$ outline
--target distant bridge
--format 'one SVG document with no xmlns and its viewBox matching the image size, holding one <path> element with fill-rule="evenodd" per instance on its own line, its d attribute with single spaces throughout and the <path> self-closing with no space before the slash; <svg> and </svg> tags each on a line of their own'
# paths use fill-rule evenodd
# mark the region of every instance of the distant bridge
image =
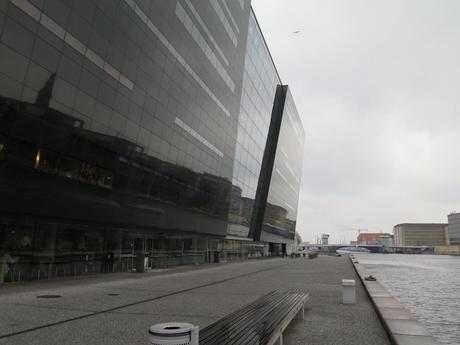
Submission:
<svg viewBox="0 0 460 345">
<path fill-rule="evenodd" d="M 369 249 L 371 253 L 390 253 L 413 254 L 431 254 L 435 251 L 433 246 L 389 246 L 387 250 L 381 245 L 358 245 L 357 247 Z M 337 249 L 348 247 L 353 247 L 353 245 L 339 244 L 331 244 L 327 245 L 319 244 L 310 244 L 305 246 L 301 246 L 308 250 L 309 249 L 318 248 L 320 252 L 329 253 L 335 253 Z"/>
<path fill-rule="evenodd" d="M 431 254 L 435 251 L 433 246 L 391 246 L 389 247 L 394 253 L 413 254 Z"/>
</svg>

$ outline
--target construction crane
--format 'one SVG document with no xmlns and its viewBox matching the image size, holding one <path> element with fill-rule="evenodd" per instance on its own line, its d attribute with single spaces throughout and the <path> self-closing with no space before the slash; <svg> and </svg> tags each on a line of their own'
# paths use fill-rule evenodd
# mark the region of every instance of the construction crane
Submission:
<svg viewBox="0 0 460 345">
<path fill-rule="evenodd" d="M 358 232 L 358 236 L 361 232 L 366 232 L 369 230 L 367 229 L 363 229 L 351 228 L 346 230 L 347 231 L 356 231 Z"/>
</svg>

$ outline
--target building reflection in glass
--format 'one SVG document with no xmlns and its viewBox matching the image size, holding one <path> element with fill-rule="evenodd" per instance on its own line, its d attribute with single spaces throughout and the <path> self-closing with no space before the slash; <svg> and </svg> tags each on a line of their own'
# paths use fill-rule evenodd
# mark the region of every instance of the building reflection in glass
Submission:
<svg viewBox="0 0 460 345">
<path fill-rule="evenodd" d="M 271 240 L 273 235 L 280 236 L 287 239 L 294 240 L 295 236 L 295 229 L 301 177 L 304 140 L 305 134 L 289 88 L 287 88 L 286 96 L 275 156 L 269 188 L 267 206 L 265 210 L 261 239 L 268 242 L 280 242 Z"/>
<path fill-rule="evenodd" d="M 199 173 L 145 154 L 142 147 L 124 139 L 84 129 L 83 121 L 48 107 L 46 99 L 55 77 L 51 76 L 37 98 L 36 104 L 0 97 L 0 128 L 1 138 L 0 186 L 2 193 L 0 203 L 1 213 L 13 215 L 19 211 L 28 215 L 26 222 L 2 216 L 0 224 L 0 239 L 2 254 L 9 253 L 15 257 L 14 270 L 9 270 L 7 280 L 38 279 L 46 277 L 132 269 L 137 266 L 134 261 L 136 240 L 142 238 L 142 251 L 148 253 L 147 265 L 151 267 L 168 265 L 205 262 L 207 245 L 204 234 L 225 236 L 231 181 L 206 173 Z M 55 223 L 56 216 L 69 219 L 72 224 Z M 129 227 L 136 227 L 137 231 L 129 231 Z M 195 232 L 199 223 L 201 233 Z M 186 231 L 195 231 L 187 236 Z M 147 230 L 156 229 L 154 233 Z"/>
</svg>

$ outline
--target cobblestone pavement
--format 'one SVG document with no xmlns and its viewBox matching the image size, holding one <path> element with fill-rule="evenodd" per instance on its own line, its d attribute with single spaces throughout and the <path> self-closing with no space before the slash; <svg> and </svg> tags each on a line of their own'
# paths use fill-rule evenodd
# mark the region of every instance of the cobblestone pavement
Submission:
<svg viewBox="0 0 460 345">
<path fill-rule="evenodd" d="M 305 319 L 292 322 L 284 334 L 284 343 L 288 345 L 299 344 L 335 344 L 345 345 L 368 344 L 377 345 L 389 343 L 382 326 L 362 286 L 359 282 L 348 258 L 321 256 L 317 259 L 280 259 L 258 260 L 191 268 L 181 268 L 164 273 L 148 273 L 140 275 L 123 273 L 76 280 L 66 280 L 5 285 L 0 287 L 0 345 L 17 345 L 92 344 L 101 345 L 114 344 L 145 345 L 149 344 L 147 331 L 149 326 L 156 323 L 172 321 L 190 322 L 203 327 L 275 289 L 310 291 L 311 298 L 306 307 Z M 355 279 L 357 283 L 357 305 L 341 305 L 341 278 Z M 58 295 L 58 298 L 36 298 L 42 295 Z"/>
</svg>

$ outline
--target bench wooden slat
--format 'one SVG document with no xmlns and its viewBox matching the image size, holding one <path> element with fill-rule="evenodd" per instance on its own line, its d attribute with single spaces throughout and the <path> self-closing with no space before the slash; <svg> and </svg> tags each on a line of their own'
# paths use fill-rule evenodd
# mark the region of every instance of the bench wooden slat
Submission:
<svg viewBox="0 0 460 345">
<path fill-rule="evenodd" d="M 242 324 L 247 328 L 251 326 L 251 322 L 245 323 L 249 319 L 252 323 L 257 322 L 260 317 L 259 315 L 268 309 L 268 313 L 273 307 L 275 303 L 283 303 L 289 296 L 277 295 L 277 299 L 273 299 L 271 303 L 268 297 L 276 297 L 271 294 L 256 301 L 232 314 L 230 316 L 220 320 L 214 324 L 209 326 L 202 331 L 204 335 L 199 337 L 204 340 L 206 340 L 211 336 L 219 336 L 216 332 L 220 333 L 224 332 L 228 333 Z M 256 306 L 260 308 L 255 308 Z"/>
<path fill-rule="evenodd" d="M 248 320 L 250 321 L 246 323 L 240 328 L 235 327 L 226 332 L 227 334 L 233 332 L 233 334 L 225 339 L 220 339 L 219 344 L 223 345 L 230 344 L 249 344 L 253 343 L 248 336 L 248 332 L 256 338 L 260 338 L 262 335 L 259 328 L 271 328 L 274 326 L 267 322 L 266 317 L 269 315 L 273 316 L 275 311 L 281 306 L 290 304 L 288 302 L 289 296 L 286 296 L 286 298 L 277 299 L 276 304 L 272 303 L 262 308 L 251 309 L 252 313 L 247 316 L 245 315 L 244 321 Z M 270 320 L 271 322 L 276 321 L 274 320 Z"/>
<path fill-rule="evenodd" d="M 254 344 L 254 340 L 258 344 L 265 344 L 264 339 L 268 340 L 269 336 L 273 334 L 276 330 L 278 326 L 285 317 L 293 309 L 288 309 L 285 307 L 280 308 L 280 305 L 276 305 L 271 311 L 260 317 L 260 321 L 261 321 L 257 327 L 253 327 L 249 328 L 253 331 L 254 338 L 253 341 L 248 341 L 244 344 Z M 290 301 L 289 305 L 295 306 L 301 302 L 301 300 L 297 301 Z M 267 323 L 267 316 L 269 321 Z M 228 343 L 232 343 L 231 341 Z"/>
<path fill-rule="evenodd" d="M 283 310 L 280 314 L 278 318 L 278 324 L 270 332 L 267 331 L 261 339 L 260 343 L 263 344 L 268 344 L 271 338 L 275 337 L 276 335 L 275 340 L 279 335 L 278 333 L 282 334 L 282 333 L 287 326 L 292 320 L 298 312 L 300 312 L 303 307 L 304 303 L 306 302 L 306 298 L 305 298 L 300 301 L 302 305 L 297 307 L 300 309 L 294 309 L 296 312 L 291 315 L 291 316 L 284 326 L 283 322 L 289 317 L 293 310 L 289 311 Z"/>
<path fill-rule="evenodd" d="M 305 303 L 306 297 L 299 297 L 292 305 L 295 309 L 288 310 L 285 308 L 279 310 L 277 315 L 273 315 L 274 320 L 270 329 L 265 328 L 260 340 L 260 344 L 266 344 L 271 339 L 273 335 L 277 335 L 278 331 L 282 332 L 285 329 L 282 326 L 283 321 L 291 314 L 293 310 L 297 311 L 291 316 L 293 317 L 299 312 L 302 307 L 303 309 L 303 304 Z M 292 318 L 287 322 L 286 326 L 291 322 Z"/>
<path fill-rule="evenodd" d="M 263 296 L 267 298 L 260 299 L 254 303 L 234 313 L 233 316 L 240 317 L 244 318 L 243 322 L 251 316 L 250 322 L 239 328 L 232 324 L 231 319 L 224 322 L 219 321 L 216 323 L 220 326 L 218 334 L 214 334 L 213 339 L 204 339 L 203 344 L 213 344 L 213 340 L 217 344 L 222 344 L 226 342 L 231 342 L 231 344 L 238 344 L 243 337 L 241 344 L 249 344 L 260 343 L 260 339 L 266 334 L 270 335 L 284 317 L 286 313 L 290 312 L 294 308 L 296 304 L 301 303 L 303 305 L 306 295 L 297 295 L 298 299 L 294 300 L 295 294 L 283 295 L 275 296 Z M 244 317 L 249 311 L 252 311 L 251 315 Z M 250 335 L 255 338 L 252 342 Z M 279 300 L 280 297 L 285 299 Z M 207 328 L 202 331 L 205 332 Z"/>
<path fill-rule="evenodd" d="M 251 309 L 254 305 L 259 303 L 260 302 L 264 302 L 268 303 L 271 299 L 272 301 L 277 292 L 278 291 L 274 291 L 270 293 L 261 297 L 257 300 L 246 306 L 226 316 L 214 323 L 206 327 L 206 329 L 212 328 L 214 326 L 228 321 L 233 318 L 237 317 L 241 314 L 245 313 L 247 309 Z M 281 295 L 279 295 L 280 299 Z"/>
<path fill-rule="evenodd" d="M 275 333 L 277 334 L 277 328 L 280 323 L 284 318 L 286 314 L 284 310 L 279 310 L 279 308 L 275 308 L 276 314 L 270 313 L 271 323 L 264 322 L 259 324 L 257 328 L 251 328 L 247 329 L 251 332 L 252 337 L 248 337 L 248 335 L 241 332 L 241 335 L 245 341 L 240 344 L 266 344 L 269 338 Z M 229 340 L 223 344 L 238 344 L 229 339 Z"/>
<path fill-rule="evenodd" d="M 255 314 L 260 313 L 264 309 L 269 308 L 272 304 L 277 302 L 277 300 L 273 300 L 273 302 L 269 304 L 270 300 L 266 297 L 270 297 L 267 295 L 254 302 L 247 306 L 235 312 L 213 324 L 207 327 L 201 331 L 206 334 L 199 338 L 205 339 L 212 335 L 216 332 L 224 330 L 229 330 L 238 326 L 242 323 L 247 319 L 251 320 Z M 280 295 L 276 297 L 281 300 L 287 299 L 289 297 L 287 296 Z M 262 308 L 254 308 L 254 306 L 258 306 L 259 304 Z M 233 327 L 229 327 L 230 324 Z"/>
<path fill-rule="evenodd" d="M 271 294 L 264 296 L 256 301 L 245 307 L 240 309 L 233 313 L 221 319 L 217 322 L 205 328 L 209 332 L 211 328 L 221 326 L 221 325 L 229 322 L 233 319 L 239 319 L 243 315 L 256 308 L 254 307 L 260 308 L 259 306 L 267 307 L 271 304 L 276 303 L 276 298 L 286 298 L 290 296 L 288 296 L 279 294 L 275 297 L 272 292 Z"/>
<path fill-rule="evenodd" d="M 292 292 L 274 291 L 260 298 L 248 305 L 232 313 L 212 324 L 200 331 L 200 345 L 264 345 L 280 332 L 282 332 L 293 317 L 303 306 L 309 295 L 302 292 Z"/>
</svg>

